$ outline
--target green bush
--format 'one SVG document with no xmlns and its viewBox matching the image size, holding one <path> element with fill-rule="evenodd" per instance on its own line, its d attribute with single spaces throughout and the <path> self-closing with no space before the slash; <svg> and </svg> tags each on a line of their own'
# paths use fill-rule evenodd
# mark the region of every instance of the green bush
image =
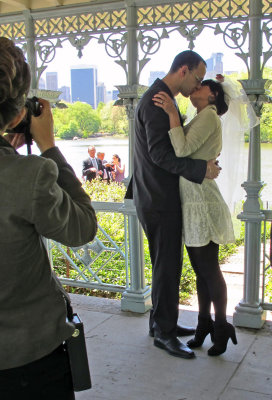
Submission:
<svg viewBox="0 0 272 400">
<path fill-rule="evenodd" d="M 272 269 L 271 264 L 270 266 L 266 271 L 266 276 L 265 293 L 265 301 L 272 303 Z"/>
<path fill-rule="evenodd" d="M 92 201 L 98 201 L 105 202 L 103 201 L 114 202 L 123 202 L 126 191 L 126 188 L 124 184 L 116 182 L 111 182 L 109 185 L 106 181 L 102 181 L 98 178 L 94 180 L 85 182 L 83 186 L 85 190 L 89 195 Z"/>
</svg>

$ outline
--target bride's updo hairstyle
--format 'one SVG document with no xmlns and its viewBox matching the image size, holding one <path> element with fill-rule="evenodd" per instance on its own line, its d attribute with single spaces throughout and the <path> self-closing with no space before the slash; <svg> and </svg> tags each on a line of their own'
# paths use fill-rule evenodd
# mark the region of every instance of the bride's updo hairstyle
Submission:
<svg viewBox="0 0 272 400">
<path fill-rule="evenodd" d="M 225 100 L 225 94 L 222 86 L 221 83 L 215 81 L 210 79 L 202 81 L 201 86 L 207 86 L 209 87 L 211 92 L 213 93 L 214 97 L 209 99 L 210 104 L 214 104 L 215 105 L 217 110 L 217 114 L 220 116 L 224 114 L 228 111 L 228 106 Z"/>
<path fill-rule="evenodd" d="M 0 132 L 2 132 L 7 126 L 22 109 L 25 104 L 27 94 L 29 90 L 31 78 L 29 67 L 25 60 L 23 53 L 20 48 L 16 46 L 12 41 L 4 37 L 0 37 Z"/>
</svg>

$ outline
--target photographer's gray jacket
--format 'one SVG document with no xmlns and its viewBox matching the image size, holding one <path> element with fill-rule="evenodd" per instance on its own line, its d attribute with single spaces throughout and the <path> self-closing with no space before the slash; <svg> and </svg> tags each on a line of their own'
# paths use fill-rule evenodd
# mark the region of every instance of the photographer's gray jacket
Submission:
<svg viewBox="0 0 272 400">
<path fill-rule="evenodd" d="M 41 157 L 33 155 L 27 156 L 22 156 L 16 153 L 12 147 L 8 147 L 1 137 L 0 148 L 0 256 L 0 370 L 21 366 L 38 359 L 48 354 L 60 345 L 66 338 L 70 337 L 74 329 L 72 325 L 66 322 L 66 304 L 53 276 L 47 254 L 42 241 L 42 236 L 53 239 L 68 246 L 79 246 L 93 239 L 97 229 L 96 217 L 89 198 L 82 188 L 72 169 L 67 163 L 57 147 L 52 148 L 43 153 Z"/>
</svg>

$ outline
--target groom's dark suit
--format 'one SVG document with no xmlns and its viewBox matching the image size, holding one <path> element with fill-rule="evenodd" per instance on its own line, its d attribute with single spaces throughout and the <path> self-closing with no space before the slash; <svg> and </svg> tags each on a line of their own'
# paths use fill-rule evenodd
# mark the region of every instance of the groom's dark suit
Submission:
<svg viewBox="0 0 272 400">
<path fill-rule="evenodd" d="M 158 78 L 144 95 L 137 106 L 135 120 L 135 139 L 133 185 L 133 195 L 138 217 L 148 238 L 153 271 L 152 278 L 152 299 L 153 307 L 150 320 L 150 327 L 160 334 L 171 336 L 175 335 L 178 317 L 179 291 L 181 268 L 181 250 L 182 246 L 181 239 L 181 227 L 182 221 L 179 188 L 179 179 L 180 175 L 193 182 L 199 183 L 203 181 L 206 171 L 206 161 L 187 158 L 177 158 L 175 154 L 169 138 L 169 117 L 162 109 L 154 105 L 152 97 L 160 91 L 165 91 L 173 98 L 168 86 Z"/>
</svg>

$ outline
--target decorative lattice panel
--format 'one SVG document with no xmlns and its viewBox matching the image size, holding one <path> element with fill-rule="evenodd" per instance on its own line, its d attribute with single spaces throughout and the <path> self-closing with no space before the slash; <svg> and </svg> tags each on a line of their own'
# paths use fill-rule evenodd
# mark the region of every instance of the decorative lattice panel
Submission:
<svg viewBox="0 0 272 400">
<path fill-rule="evenodd" d="M 141 7 L 137 8 L 138 22 L 139 27 L 154 26 L 178 25 L 182 23 L 187 24 L 204 21 L 215 22 L 221 21 L 242 20 L 248 18 L 249 12 L 249 0 L 198 0 L 194 1 L 188 0 L 184 0 L 176 3 L 155 6 Z M 80 34 L 106 32 L 112 32 L 116 30 L 122 30 L 126 29 L 127 21 L 126 8 L 122 9 L 94 12 L 55 17 L 41 18 L 35 19 L 35 33 L 36 37 L 49 37 L 66 36 L 72 34 Z M 26 34 L 24 21 L 9 23 L 4 23 L 0 25 L 0 35 L 19 41 L 24 40 Z M 272 0 L 263 0 L 262 14 L 264 19 L 271 18 L 272 10 Z"/>
<path fill-rule="evenodd" d="M 170 5 L 147 7 L 138 9 L 138 22 L 140 26 L 150 25 L 175 24 L 182 22 L 191 22 L 213 20 L 228 20 L 232 18 L 246 18 L 249 13 L 249 0 L 219 0 L 215 1 L 209 0 L 203 1 L 185 1 Z"/>
<path fill-rule="evenodd" d="M 262 11 L 263 15 L 268 15 L 271 19 L 272 9 L 272 0 L 263 0 L 263 7 Z"/>
<path fill-rule="evenodd" d="M 112 11 L 107 11 L 94 13 L 65 16 L 67 17 L 35 19 L 35 33 L 37 37 L 65 35 L 71 33 L 77 34 L 78 33 L 91 32 L 112 31 L 118 29 L 124 29 L 126 26 L 126 10 L 116 10 Z"/>
<path fill-rule="evenodd" d="M 0 27 L 0 36 L 6 37 L 13 40 L 21 40 L 25 38 L 26 34 L 25 30 L 25 26 L 24 21 L 22 21 L 18 22 L 9 24 L 1 24 Z"/>
</svg>

